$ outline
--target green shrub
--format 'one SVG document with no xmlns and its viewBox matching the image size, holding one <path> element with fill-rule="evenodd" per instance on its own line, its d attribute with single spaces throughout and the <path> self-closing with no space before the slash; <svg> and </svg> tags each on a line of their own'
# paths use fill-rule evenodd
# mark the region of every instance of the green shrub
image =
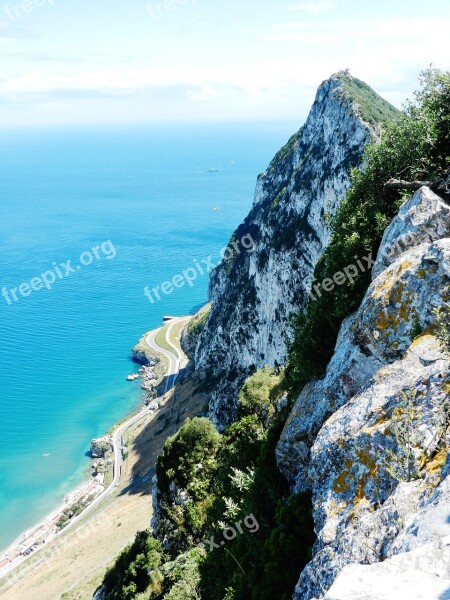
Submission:
<svg viewBox="0 0 450 600">
<path fill-rule="evenodd" d="M 170 589 L 163 595 L 163 600 L 201 600 L 199 589 L 200 578 L 199 565 L 201 558 L 201 554 L 198 549 L 194 549 L 179 556 L 173 561 L 165 564 L 162 570 L 165 576 L 165 587 Z"/>
<path fill-rule="evenodd" d="M 238 413 L 240 417 L 255 415 L 259 418 L 261 422 L 266 424 L 274 415 L 276 411 L 275 403 L 282 393 L 283 373 L 265 366 L 247 379 L 244 384 L 240 392 L 239 397 Z"/>
<path fill-rule="evenodd" d="M 313 528 L 311 499 L 309 495 L 298 497 L 290 497 L 288 484 L 276 467 L 275 448 L 280 436 L 284 423 L 284 418 L 278 418 L 273 421 L 262 442 L 258 444 L 258 455 L 255 462 L 253 481 L 240 506 L 240 512 L 236 519 L 242 519 L 252 513 L 259 525 L 258 531 L 251 533 L 245 531 L 223 549 L 218 549 L 208 554 L 200 567 L 202 598 L 210 600 L 222 600 L 226 597 L 236 600 L 259 600 L 263 598 L 291 598 L 301 569 L 308 562 L 315 537 Z M 270 573 L 267 566 L 277 570 L 277 573 Z M 248 466 L 241 462 L 241 470 Z M 211 515 L 211 520 L 214 524 L 215 516 Z M 268 589 L 268 594 L 264 596 L 264 589 Z"/>
<path fill-rule="evenodd" d="M 450 302 L 444 300 L 443 305 L 436 312 L 437 321 L 437 325 L 436 334 L 443 347 L 446 351 L 450 353 Z M 450 285 L 443 290 L 443 298 L 450 298 Z"/>
<path fill-rule="evenodd" d="M 159 568 L 163 559 L 161 543 L 154 538 L 150 531 L 146 530 L 136 534 L 135 541 L 122 552 L 117 559 L 114 565 L 106 574 L 103 583 L 105 590 L 105 596 L 107 600 L 133 600 L 137 594 L 146 591 L 151 584 L 150 571 L 157 571 Z M 157 597 L 157 591 L 148 598 Z"/>
<path fill-rule="evenodd" d="M 163 493 L 168 493 L 171 480 L 180 488 L 192 492 L 195 499 L 200 499 L 207 488 L 209 477 L 217 466 L 215 455 L 219 447 L 221 436 L 211 422 L 205 418 L 188 419 L 179 431 L 173 436 L 167 439 L 163 449 L 157 461 L 157 473 L 159 490 Z"/>
<path fill-rule="evenodd" d="M 187 329 L 188 334 L 192 336 L 197 336 L 200 334 L 204 327 L 211 311 L 212 306 L 211 304 L 207 304 L 192 318 L 188 324 Z"/>
<path fill-rule="evenodd" d="M 261 576 L 254 584 L 252 595 L 253 599 L 262 600 L 290 600 L 301 571 L 311 559 L 312 547 L 315 540 L 314 525 L 312 514 L 312 503 L 310 494 L 296 494 L 283 501 L 279 502 L 275 518 L 275 525 L 266 540 L 263 549 L 262 562 L 263 568 Z"/>
</svg>

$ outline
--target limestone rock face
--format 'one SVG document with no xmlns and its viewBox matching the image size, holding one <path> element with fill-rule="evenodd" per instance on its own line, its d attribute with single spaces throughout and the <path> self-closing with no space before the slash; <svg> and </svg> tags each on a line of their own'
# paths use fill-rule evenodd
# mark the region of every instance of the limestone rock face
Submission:
<svg viewBox="0 0 450 600">
<path fill-rule="evenodd" d="M 406 524 L 432 492 L 434 481 L 434 458 L 442 443 L 446 419 L 441 409 L 448 413 L 448 390 L 450 386 L 450 357 L 444 355 L 434 337 L 426 335 L 415 341 L 403 359 L 379 370 L 359 393 L 331 416 L 322 427 L 311 449 L 307 473 L 309 485 L 313 490 L 314 518 L 318 538 L 313 560 L 298 582 L 296 598 L 307 599 L 315 596 L 319 590 L 312 578 L 317 578 L 326 587 L 347 563 L 374 563 L 388 555 L 390 546 Z M 422 463 L 429 466 L 428 479 L 399 483 L 391 474 L 390 470 L 396 470 L 393 456 L 400 456 L 399 442 L 394 434 L 393 415 L 403 395 L 413 398 L 411 404 L 420 417 L 415 424 L 413 452 L 420 456 Z"/>
<path fill-rule="evenodd" d="M 304 304 L 310 289 L 314 267 L 330 240 L 330 230 L 326 224 L 325 213 L 333 215 L 349 186 L 349 170 L 360 163 L 365 145 L 376 136 L 377 131 L 361 119 L 359 108 L 346 92 L 342 74 L 337 74 L 320 86 L 313 107 L 304 126 L 275 157 L 264 174 L 259 176 L 252 210 L 231 240 L 237 243 L 248 234 L 255 243 L 249 251 L 244 249 L 231 260 L 220 265 L 212 274 L 209 293 L 212 310 L 195 348 L 195 363 L 197 371 L 203 372 L 207 381 L 211 382 L 210 417 L 220 428 L 234 420 L 238 391 L 246 377 L 258 368 L 284 364 L 292 337 L 289 317 Z M 387 104 L 372 91 L 371 101 Z"/>
<path fill-rule="evenodd" d="M 357 564 L 346 566 L 329 591 L 325 596 L 323 600 L 450 600 L 450 536 L 440 541 L 429 544 L 409 553 L 396 556 L 383 562 L 371 565 L 363 565 Z"/>
<path fill-rule="evenodd" d="M 450 357 L 433 334 L 436 321 L 435 309 L 442 305 L 450 279 L 450 230 L 448 226 L 448 207 L 425 187 L 402 205 L 399 215 L 387 230 L 377 258 L 378 271 L 357 312 L 343 323 L 332 360 L 323 379 L 311 382 L 300 395 L 286 424 L 277 448 L 277 463 L 291 483 L 293 491 L 312 490 L 314 519 L 317 537 L 312 560 L 300 576 L 294 598 L 304 600 L 323 597 L 343 568 L 353 563 L 368 565 L 389 559 L 396 554 L 418 549 L 444 533 L 449 534 L 445 504 L 450 500 L 446 478 L 436 490 L 448 450 L 448 427 L 450 415 Z M 370 585 L 383 571 L 352 566 L 346 569 L 326 598 L 394 598 L 370 591 Z M 396 243 L 414 223 L 414 241 L 403 247 Z M 404 250 L 386 260 L 385 249 L 393 245 Z M 400 563 L 393 559 L 385 564 L 387 581 L 390 565 Z M 410 584 L 421 577 L 412 569 Z M 430 583 L 430 589 L 443 591 Z M 404 590 L 410 590 L 407 578 Z"/>
<path fill-rule="evenodd" d="M 431 497 L 425 504 L 405 525 L 404 529 L 391 546 L 389 553 L 391 555 L 414 550 L 444 537 L 450 538 L 450 477 L 447 475 Z"/>
<path fill-rule="evenodd" d="M 303 391 L 297 401 L 284 429 L 277 451 L 279 467 L 288 479 L 295 483 L 298 490 L 308 487 L 306 475 L 309 459 L 309 450 L 315 438 L 326 419 L 356 394 L 383 365 L 387 365 L 401 358 L 409 347 L 415 336 L 435 322 L 434 310 L 443 304 L 442 292 L 450 281 L 450 238 L 412 248 L 403 254 L 374 280 L 368 291 L 358 312 L 345 321 L 341 329 L 334 355 L 329 365 L 324 379 L 310 383 Z"/>
<path fill-rule="evenodd" d="M 428 188 L 424 187 L 419 190 L 407 201 L 401 207 L 399 213 L 385 232 L 377 260 L 372 270 L 373 280 L 393 262 L 396 258 L 407 250 L 426 242 L 450 237 L 450 206 Z"/>
</svg>

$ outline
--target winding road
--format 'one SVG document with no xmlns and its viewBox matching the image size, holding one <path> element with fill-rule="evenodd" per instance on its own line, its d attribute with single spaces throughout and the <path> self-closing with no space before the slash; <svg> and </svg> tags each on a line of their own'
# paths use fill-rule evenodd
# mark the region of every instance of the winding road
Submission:
<svg viewBox="0 0 450 600">
<path fill-rule="evenodd" d="M 145 340 L 148 346 L 152 351 L 160 353 L 167 357 L 169 361 L 169 366 L 164 393 L 165 393 L 174 387 L 179 374 L 182 358 L 181 354 L 177 347 L 172 344 L 170 340 L 170 333 L 174 325 L 183 321 L 187 321 L 190 317 L 184 318 L 175 318 L 169 322 L 165 335 L 165 339 L 168 346 L 173 349 L 173 352 L 161 347 L 156 341 L 156 337 L 160 330 L 160 328 L 151 332 L 146 336 Z M 114 451 L 114 475 L 113 480 L 109 487 L 98 497 L 98 500 L 105 498 L 108 492 L 110 494 L 120 481 L 121 469 L 121 465 L 123 461 L 123 436 L 126 430 L 149 414 L 148 408 L 146 407 L 114 431 L 112 438 L 112 442 Z"/>
<path fill-rule="evenodd" d="M 126 430 L 137 423 L 145 417 L 149 415 L 149 409 L 146 407 L 122 424 L 113 432 L 111 441 L 113 446 L 114 458 L 113 479 L 109 486 L 87 506 L 85 510 L 78 516 L 71 519 L 64 529 L 53 535 L 46 542 L 52 541 L 79 523 L 79 521 L 92 511 L 99 503 L 112 494 L 119 484 L 121 476 L 121 468 L 123 461 L 123 437 Z M 155 339 L 160 330 L 160 328 L 151 332 L 145 338 L 147 344 L 152 351 L 160 353 L 167 357 L 169 361 L 169 366 L 164 394 L 169 390 L 174 387 L 180 370 L 181 363 L 183 358 L 178 348 L 171 343 L 169 336 L 173 326 L 178 323 L 189 320 L 190 316 L 181 318 L 175 318 L 169 322 L 165 335 L 167 346 L 173 349 L 173 352 L 159 346 Z M 21 563 L 26 561 L 27 557 L 11 566 L 11 570 L 15 568 Z M 40 548 L 28 556 L 33 556 L 42 548 Z M 2 571 L 2 579 L 9 570 Z"/>
<path fill-rule="evenodd" d="M 98 504 L 113 493 L 119 484 L 121 475 L 121 468 L 123 461 L 123 437 L 126 430 L 150 414 L 147 406 L 131 418 L 119 426 L 112 434 L 112 442 L 114 454 L 114 458 L 113 479 L 109 486 L 98 496 L 93 501 L 79 516 L 72 519 L 62 531 L 66 531 L 77 523 L 78 519 L 87 515 Z M 151 332 L 146 336 L 145 340 L 147 344 L 152 351 L 160 353 L 167 357 L 169 361 L 169 366 L 164 393 L 174 387 L 179 373 L 182 357 L 177 347 L 172 344 L 169 337 L 172 327 L 176 324 L 182 321 L 189 320 L 190 317 L 174 318 L 168 325 L 165 336 L 166 342 L 169 347 L 173 348 L 173 352 L 159 346 L 155 339 L 160 330 L 160 328 Z"/>
</svg>

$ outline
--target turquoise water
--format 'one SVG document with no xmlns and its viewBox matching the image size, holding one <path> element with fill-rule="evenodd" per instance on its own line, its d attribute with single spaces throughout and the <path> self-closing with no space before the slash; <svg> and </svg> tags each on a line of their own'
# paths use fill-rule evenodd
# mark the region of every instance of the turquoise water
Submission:
<svg viewBox="0 0 450 600">
<path fill-rule="evenodd" d="M 164 314 L 185 315 L 207 299 L 207 277 L 199 277 L 192 287 L 185 286 L 152 305 L 142 292 L 145 285 L 153 287 L 191 267 L 194 258 L 216 257 L 251 205 L 257 173 L 264 170 L 276 150 L 283 144 L 296 127 L 285 124 L 224 125 L 111 129 L 107 128 L 3 132 L 0 142 L 0 288 L 12 289 L 69 260 L 76 267 L 83 252 L 91 251 L 92 263 L 56 281 L 51 289 L 28 290 L 26 298 L 16 292 L 18 302 L 0 296 L 0 522 L 0 550 L 7 546 L 25 529 L 35 524 L 59 503 L 67 492 L 81 482 L 89 463 L 85 455 L 91 438 L 101 435 L 140 403 L 141 393 L 138 383 L 124 380 L 135 369 L 129 358 L 131 348 L 144 332 L 159 325 Z M 94 258 L 91 248 L 108 241 L 109 259 L 100 248 Z M 219 173 L 205 173 L 210 166 L 218 169 Z"/>
</svg>

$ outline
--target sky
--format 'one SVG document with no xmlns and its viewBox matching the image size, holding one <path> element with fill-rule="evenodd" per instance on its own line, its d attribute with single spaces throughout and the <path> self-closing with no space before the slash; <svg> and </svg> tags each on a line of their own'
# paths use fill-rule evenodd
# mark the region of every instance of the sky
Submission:
<svg viewBox="0 0 450 600">
<path fill-rule="evenodd" d="M 399 108 L 416 87 L 419 73 L 430 65 L 445 69 L 450 67 L 450 4 L 447 0 L 378 0 L 374 2 L 354 0 L 24 0 L 0 0 L 0 128 L 94 124 L 227 122 L 232 121 L 304 121 L 321 82 L 339 70 L 349 68 L 352 74 L 364 80 Z"/>
</svg>

